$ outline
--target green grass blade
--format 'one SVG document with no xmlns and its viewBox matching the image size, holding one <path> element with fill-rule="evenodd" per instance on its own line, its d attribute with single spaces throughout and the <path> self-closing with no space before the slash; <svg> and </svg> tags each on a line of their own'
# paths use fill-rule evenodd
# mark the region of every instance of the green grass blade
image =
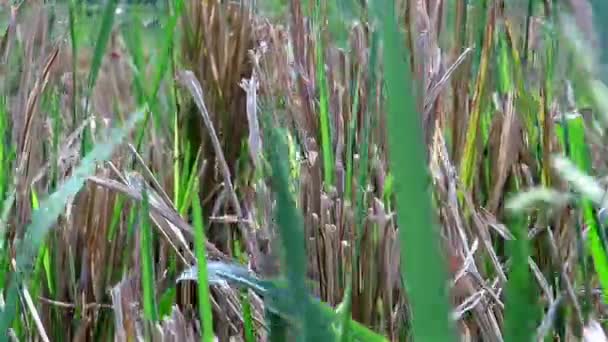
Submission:
<svg viewBox="0 0 608 342">
<path fill-rule="evenodd" d="M 357 126 L 357 122 L 359 107 L 359 78 L 357 75 L 354 84 L 352 93 L 353 99 L 353 103 L 351 109 L 351 119 L 348 125 L 347 137 L 345 176 L 345 198 L 350 201 L 352 198 L 353 162 L 353 149 L 355 141 L 355 131 Z"/>
<path fill-rule="evenodd" d="M 4 203 L 5 199 L 7 199 L 11 181 L 11 172 L 15 154 L 15 146 L 11 144 L 10 137 L 10 123 L 9 118 L 10 116 L 7 107 L 6 97 L 0 95 L 0 137 L 2 137 L 0 141 L 0 162 L 3 166 L 0 170 L 0 203 Z M 3 211 L 6 208 L 0 207 Z"/>
<path fill-rule="evenodd" d="M 320 94 L 319 113 L 321 141 L 323 156 L 324 181 L 326 186 L 332 186 L 334 173 L 334 161 L 330 128 L 329 97 L 329 92 L 327 88 L 327 78 L 325 70 L 324 49 L 322 30 L 323 26 L 321 7 L 321 1 L 317 0 L 315 6 L 315 16 L 316 42 L 315 46 L 316 66 L 316 76 Z"/>
<path fill-rule="evenodd" d="M 533 336 L 536 325 L 533 308 L 538 296 L 534 296 L 533 288 L 534 284 L 530 272 L 528 264 L 529 249 L 528 245 L 527 230 L 524 219 L 519 216 L 515 216 L 511 221 L 510 226 L 514 239 L 508 242 L 509 253 L 511 257 L 511 266 L 506 287 L 505 314 L 505 341 L 531 341 Z"/>
<path fill-rule="evenodd" d="M 88 77 L 84 111 L 86 116 L 89 112 L 90 98 L 100 70 L 107 45 L 112 31 L 116 9 L 118 2 L 117 0 L 108 0 L 105 7 L 100 28 L 94 46 L 95 46 L 92 58 Z M 81 153 L 83 156 L 88 153 L 91 147 L 92 141 L 89 130 L 85 129 L 83 132 L 81 140 L 82 144 Z"/>
<path fill-rule="evenodd" d="M 123 208 L 124 198 L 121 196 L 117 196 L 113 207 L 113 211 L 108 231 L 107 236 L 108 241 L 113 241 L 115 237 L 120 220 Z"/>
<path fill-rule="evenodd" d="M 501 34 L 499 39 L 498 50 L 498 76 L 500 92 L 503 94 L 507 94 L 513 90 L 513 81 L 511 77 L 511 71 L 509 49 L 506 34 Z"/>
<path fill-rule="evenodd" d="M 608 266 L 606 257 L 605 240 L 600 239 L 599 228 L 596 215 L 591 202 L 588 198 L 583 198 L 580 204 L 580 208 L 582 209 L 584 222 L 589 225 L 590 231 L 588 242 L 590 250 L 585 249 L 581 249 L 578 258 L 578 262 L 586 293 L 583 297 L 582 306 L 583 313 L 586 317 L 590 309 L 591 301 L 591 296 L 589 295 L 590 285 L 587 256 L 590 251 L 597 271 L 600 276 L 608 270 Z M 570 113 L 563 115 L 561 121 L 557 123 L 555 130 L 564 150 L 566 157 L 570 158 L 579 169 L 590 174 L 590 151 L 585 140 L 584 123 L 582 117 L 577 114 Z M 574 226 L 577 240 L 584 245 L 584 239 L 580 223 L 575 221 Z"/>
<path fill-rule="evenodd" d="M 566 158 L 558 156 L 554 156 L 553 161 L 553 166 L 560 176 L 569 182 L 572 188 L 599 206 L 606 207 L 605 195 L 605 191 L 602 186 L 595 181 L 592 177 L 586 174 Z M 589 230 L 589 239 L 587 242 L 590 249 L 596 271 L 602 288 L 603 297 L 605 302 L 608 297 L 608 259 L 602 245 L 596 229 Z"/>
<path fill-rule="evenodd" d="M 198 279 L 198 297 L 199 313 L 203 328 L 203 332 L 202 341 L 206 342 L 210 342 L 214 340 L 212 320 L 212 310 L 208 283 L 206 250 L 205 243 L 206 239 L 205 236 L 202 206 L 198 195 L 194 195 L 192 202 L 195 236 L 195 253 L 197 261 Z"/>
<path fill-rule="evenodd" d="M 428 179 L 426 168 L 426 159 L 419 112 L 417 113 L 410 71 L 406 65 L 407 55 L 396 19 L 393 1 L 375 1 L 374 12 L 380 28 L 380 35 L 383 45 L 384 74 L 386 78 L 388 117 L 388 129 L 391 167 L 394 178 L 394 189 L 397 200 L 397 221 L 399 225 L 399 234 L 401 257 L 401 275 L 411 301 L 413 320 L 413 334 L 416 341 L 450 341 L 454 339 L 452 324 L 449 321 L 445 265 L 439 248 L 440 244 L 438 231 L 432 219 L 433 215 L 430 197 L 427 189 Z"/>
<path fill-rule="evenodd" d="M 184 171 L 183 178 L 188 180 L 187 183 L 183 186 L 183 190 L 181 192 L 184 196 L 180 206 L 178 209 L 178 213 L 181 215 L 185 215 L 186 211 L 194 197 L 196 197 L 196 194 L 199 189 L 197 180 L 199 175 L 198 171 L 199 169 L 199 160 L 200 154 L 197 154 L 193 164 L 188 174 L 185 169 Z"/>
<path fill-rule="evenodd" d="M 248 292 L 241 295 L 242 300 L 243 310 L 243 327 L 245 339 L 245 342 L 256 342 L 253 322 L 253 316 L 251 310 L 251 305 Z"/>
<path fill-rule="evenodd" d="M 175 29 L 184 8 L 184 0 L 174 0 L 173 13 L 170 15 L 164 31 L 164 39 L 161 46 L 161 55 L 159 56 L 158 67 L 152 83 L 152 90 L 151 94 L 152 98 L 156 98 L 157 95 L 160 88 L 161 82 L 165 74 L 169 69 L 168 67 L 171 60 L 172 52 L 175 36 Z"/>
<path fill-rule="evenodd" d="M 181 140 L 178 115 L 176 110 L 173 116 L 172 124 L 173 130 L 173 136 L 172 134 L 173 142 L 173 185 L 174 183 L 173 192 L 173 201 L 178 207 L 180 202 L 181 192 L 180 193 L 181 178 L 180 173 L 182 172 L 180 160 L 182 156 L 181 155 Z"/>
<path fill-rule="evenodd" d="M 561 141 L 568 153 L 570 159 L 578 169 L 588 174 L 592 173 L 590 158 L 591 152 L 585 138 L 585 129 L 583 119 L 579 114 L 568 114 L 557 127 L 556 130 Z M 600 279 L 605 296 L 604 301 L 608 301 L 608 287 L 608 257 L 606 254 L 606 239 L 605 234 L 600 228 L 591 199 L 583 192 L 584 197 L 580 203 L 583 215 L 584 223 L 589 227 L 589 234 L 586 243 L 588 250 L 591 254 L 595 269 Z M 587 264 L 583 258 L 587 255 L 586 249 L 582 251 L 579 262 L 584 279 L 586 288 L 590 288 L 588 276 L 587 272 L 584 266 Z M 586 317 L 590 309 L 591 298 L 585 295 L 585 300 L 583 304 L 583 312 Z M 583 236 L 580 226 L 576 224 L 577 236 L 582 242 Z"/>
<path fill-rule="evenodd" d="M 147 90 L 147 101 L 151 109 L 151 113 L 154 117 L 156 129 L 161 127 L 160 108 L 158 98 L 158 94 L 163 79 L 169 68 L 169 64 L 171 60 L 175 35 L 175 29 L 179 18 L 184 7 L 182 0 L 176 0 L 173 7 L 174 9 L 168 17 L 167 23 L 163 32 L 163 41 L 161 45 L 159 58 L 155 64 L 155 68 L 151 88 Z M 144 133 L 149 121 L 150 113 L 147 113 L 143 123 L 142 128 L 136 140 L 136 148 L 139 151 L 143 142 Z"/>
<path fill-rule="evenodd" d="M 472 190 L 475 171 L 478 155 L 477 151 L 479 131 L 482 114 L 484 110 L 483 105 L 483 100 L 486 93 L 491 53 L 494 35 L 494 26 L 495 22 L 494 13 L 489 15 L 485 30 L 479 30 L 483 41 L 478 69 L 477 76 L 475 83 L 475 89 L 471 106 L 471 112 L 466 132 L 466 136 L 463 157 L 460 167 L 460 172 L 459 176 L 462 180 L 465 190 Z"/>
<path fill-rule="evenodd" d="M 189 207 L 184 204 L 185 200 L 188 195 L 188 186 L 191 176 L 190 178 L 192 168 L 191 164 L 193 164 L 191 156 L 191 146 L 189 142 L 185 140 L 185 145 L 183 149 L 183 155 L 184 157 L 182 161 L 179 179 L 180 179 L 179 190 L 179 196 L 175 203 L 176 208 L 184 210 Z M 181 214 L 183 213 L 177 212 Z"/>
<path fill-rule="evenodd" d="M 150 222 L 149 221 L 149 202 L 148 195 L 145 184 L 142 191 L 142 202 L 139 212 L 139 218 L 141 226 L 140 231 L 141 265 L 143 297 L 143 301 L 144 317 L 151 322 L 156 322 L 158 318 L 155 296 L 155 284 L 153 253 L 153 239 Z"/>
<path fill-rule="evenodd" d="M 69 25 L 70 37 L 72 56 L 72 63 L 71 67 L 72 75 L 72 93 L 74 99 L 78 98 L 77 89 L 77 72 L 78 40 L 76 25 L 78 16 L 77 15 L 77 7 L 76 0 L 70 0 L 69 3 L 68 13 L 69 15 Z M 77 101 L 72 101 L 71 109 L 72 111 L 72 122 L 75 123 L 77 118 Z"/>
<path fill-rule="evenodd" d="M 53 92 L 50 106 L 52 125 L 53 134 L 52 135 L 52 148 L 50 168 L 51 168 L 51 189 L 54 190 L 57 184 L 58 180 L 58 166 L 56 162 L 52 162 L 59 159 L 59 139 L 63 130 L 62 124 L 61 113 L 61 109 L 59 103 L 59 96 Z"/>
<path fill-rule="evenodd" d="M 140 19 L 135 11 L 128 11 L 129 15 L 129 23 L 123 24 L 122 31 L 126 41 L 126 44 L 132 59 L 133 77 L 133 84 L 138 105 L 141 105 L 146 102 L 148 98 L 145 86 L 145 68 L 144 51 L 142 33 L 142 25 Z M 144 121 L 144 125 L 141 125 L 145 127 L 145 118 Z M 143 127 L 139 129 L 144 131 Z"/>
<path fill-rule="evenodd" d="M 222 262 L 212 261 L 208 263 L 208 275 L 209 283 L 220 285 L 227 283 L 246 288 L 253 291 L 265 299 L 266 310 L 276 317 L 280 319 L 282 323 L 297 324 L 300 307 L 294 305 L 294 298 L 291 291 L 286 288 L 284 282 L 276 281 L 263 280 L 250 273 L 245 267 L 239 265 Z M 332 329 L 331 326 L 341 317 L 328 305 L 315 298 L 309 296 L 312 308 L 318 316 L 319 327 L 326 329 Z M 358 322 L 351 320 L 349 324 L 351 327 L 348 341 L 382 342 L 388 341 L 384 337 L 374 332 Z M 185 271 L 178 277 L 178 281 L 185 280 L 198 280 L 196 266 Z M 333 339 L 324 339 L 332 342 Z"/>
<path fill-rule="evenodd" d="M 119 0 L 108 0 L 105 6 L 100 29 L 97 38 L 91 64 L 88 81 L 89 92 L 93 87 L 97 79 L 101 66 L 106 47 L 110 37 L 114 22 L 116 8 Z"/>
<path fill-rule="evenodd" d="M 358 270 L 361 250 L 361 241 L 363 237 L 364 225 L 366 210 L 365 199 L 367 184 L 369 184 L 369 174 L 368 170 L 369 158 L 369 137 L 371 129 L 371 118 L 373 114 L 370 109 L 366 114 L 363 120 L 362 138 L 360 149 L 358 184 L 359 188 L 356 193 L 356 229 L 357 233 L 355 241 L 354 256 L 354 261 L 352 264 L 351 276 L 359 274 Z M 369 108 L 374 108 L 376 96 L 376 69 L 378 54 L 378 47 L 379 39 L 378 34 L 375 30 L 371 35 L 371 41 L 369 71 L 370 76 L 367 88 L 370 92 L 368 98 L 372 99 Z M 352 281 L 348 278 L 343 303 L 343 308 L 341 330 L 341 340 L 345 342 L 349 335 L 352 304 Z"/>
<path fill-rule="evenodd" d="M 287 152 L 286 144 L 277 128 L 272 128 L 267 123 L 266 128 L 269 143 L 264 146 L 272 146 L 266 149 L 272 170 L 272 188 L 275 193 L 277 202 L 276 215 L 276 221 L 279 228 L 280 237 L 283 248 L 283 259 L 285 263 L 288 282 L 290 287 L 293 291 L 294 303 L 299 309 L 297 320 L 303 324 L 304 330 L 298 331 L 297 335 L 305 338 L 311 338 L 309 334 L 314 333 L 315 329 L 311 321 L 313 317 L 308 300 L 304 277 L 306 273 L 305 264 L 306 260 L 304 247 L 302 243 L 304 239 L 304 230 L 303 221 L 293 202 L 292 196 L 289 190 L 289 179 L 287 167 L 284 163 Z"/>
</svg>

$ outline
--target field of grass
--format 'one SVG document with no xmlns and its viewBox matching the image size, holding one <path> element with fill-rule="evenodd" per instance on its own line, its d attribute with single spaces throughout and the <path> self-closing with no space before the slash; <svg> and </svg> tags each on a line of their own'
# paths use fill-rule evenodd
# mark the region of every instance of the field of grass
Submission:
<svg viewBox="0 0 608 342">
<path fill-rule="evenodd" d="M 153 5 L 124 4 L 118 1 L 34 1 L 0 2 L 0 338 L 13 341 L 195 341 L 287 341 L 298 340 L 383 341 L 608 341 L 604 333 L 608 316 L 607 147 L 608 109 L 603 29 L 594 25 L 608 10 L 601 0 L 385 0 L 365 1 L 277 0 L 223 1 L 165 0 Z"/>
</svg>

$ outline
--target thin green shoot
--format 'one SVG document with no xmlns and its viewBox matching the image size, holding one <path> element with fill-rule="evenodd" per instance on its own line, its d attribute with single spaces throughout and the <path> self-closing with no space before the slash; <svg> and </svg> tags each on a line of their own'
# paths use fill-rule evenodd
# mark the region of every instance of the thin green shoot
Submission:
<svg viewBox="0 0 608 342">
<path fill-rule="evenodd" d="M 197 261 L 198 279 L 197 283 L 198 287 L 199 313 L 203 328 L 203 332 L 202 341 L 206 342 L 210 342 L 214 340 L 212 320 L 212 310 L 210 298 L 210 294 L 208 282 L 206 248 L 205 244 L 206 240 L 201 201 L 198 195 L 192 196 L 192 204 L 195 235 L 195 253 Z"/>
<path fill-rule="evenodd" d="M 315 11 L 315 16 L 316 42 L 315 46 L 316 66 L 316 76 L 319 89 L 319 113 L 321 141 L 323 155 L 324 185 L 329 187 L 333 186 L 334 168 L 334 159 L 332 149 L 332 143 L 330 129 L 329 94 L 327 87 L 327 79 L 325 70 L 324 49 L 322 30 L 324 26 L 321 10 L 321 0 L 316 0 Z"/>
<path fill-rule="evenodd" d="M 245 338 L 245 342 L 256 342 L 255 336 L 255 332 L 253 322 L 253 318 L 251 310 L 251 305 L 249 297 L 249 293 L 246 291 L 241 292 L 241 300 L 243 307 L 243 326 Z"/>
<path fill-rule="evenodd" d="M 147 188 L 144 184 L 142 192 L 142 201 L 139 210 L 140 234 L 138 234 L 140 238 L 141 271 L 142 277 L 143 301 L 144 317 L 151 322 L 155 322 L 158 318 L 158 314 L 155 296 L 155 284 L 153 253 L 153 239 L 151 226 L 149 216 L 149 202 Z"/>
<path fill-rule="evenodd" d="M 343 301 L 344 304 L 343 311 L 341 331 L 341 341 L 345 342 L 350 333 L 350 321 L 352 306 L 352 277 L 357 276 L 359 272 L 358 268 L 360 259 L 361 241 L 363 236 L 365 215 L 366 215 L 366 190 L 369 179 L 368 169 L 369 159 L 369 137 L 371 129 L 371 108 L 373 108 L 376 96 L 376 73 L 375 73 L 377 62 L 380 37 L 377 31 L 372 31 L 371 42 L 369 72 L 370 76 L 367 87 L 370 92 L 368 98 L 372 99 L 368 111 L 364 117 L 363 122 L 362 136 L 359 153 L 358 180 L 358 184 L 359 188 L 356 192 L 356 229 L 357 233 L 355 238 L 354 259 L 350 272 L 346 277 L 347 281 L 346 289 Z"/>
</svg>

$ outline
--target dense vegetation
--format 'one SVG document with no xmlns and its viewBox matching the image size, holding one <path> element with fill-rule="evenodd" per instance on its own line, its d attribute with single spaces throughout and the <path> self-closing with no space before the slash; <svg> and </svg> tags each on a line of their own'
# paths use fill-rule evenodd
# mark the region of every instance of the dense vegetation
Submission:
<svg viewBox="0 0 608 342">
<path fill-rule="evenodd" d="M 580 0 L 503 0 L 247 1 L 102 1 L 0 1 L 0 301 L 0 336 L 13 340 L 235 340 L 448 341 L 607 340 L 603 334 L 608 290 L 608 239 L 605 228 L 608 107 L 603 58 L 606 36 L 593 25 L 608 5 Z"/>
</svg>

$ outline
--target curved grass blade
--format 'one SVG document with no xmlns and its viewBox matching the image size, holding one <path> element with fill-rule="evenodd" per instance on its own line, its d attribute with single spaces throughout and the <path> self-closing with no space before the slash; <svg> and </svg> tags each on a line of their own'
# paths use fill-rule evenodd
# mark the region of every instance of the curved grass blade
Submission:
<svg viewBox="0 0 608 342">
<path fill-rule="evenodd" d="M 208 264 L 208 280 L 209 284 L 219 286 L 232 285 L 249 289 L 265 299 L 265 305 L 269 311 L 287 321 L 291 324 L 297 324 L 297 317 L 299 308 L 294 306 L 294 299 L 284 282 L 260 279 L 255 275 L 242 266 L 235 264 L 217 261 L 210 261 Z M 318 321 L 324 329 L 331 329 L 331 326 L 340 319 L 340 315 L 335 312 L 330 306 L 316 298 L 308 296 L 311 305 L 318 317 Z M 351 320 L 348 339 L 351 341 L 360 341 L 373 342 L 388 341 L 384 337 L 374 332 L 358 322 Z M 186 270 L 178 277 L 177 281 L 198 281 L 198 271 L 196 266 Z"/>
<path fill-rule="evenodd" d="M 16 258 L 16 272 L 13 272 L 11 282 L 8 289 L 6 302 L 4 308 L 0 314 L 0 336 L 8 336 L 8 331 L 16 315 L 18 290 L 22 286 L 22 282 L 28 279 L 32 271 L 35 257 L 48 232 L 64 210 L 65 204 L 79 192 L 88 177 L 94 174 L 97 163 L 108 160 L 114 150 L 122 141 L 127 134 L 143 116 L 143 110 L 134 113 L 122 128 L 110 129 L 109 136 L 105 142 L 99 143 L 83 158 L 80 164 L 71 177 L 46 199 L 40 203 L 40 208 L 33 212 L 31 222 L 26 229 L 25 238 L 21 242 L 16 250 L 19 252 Z"/>
</svg>

